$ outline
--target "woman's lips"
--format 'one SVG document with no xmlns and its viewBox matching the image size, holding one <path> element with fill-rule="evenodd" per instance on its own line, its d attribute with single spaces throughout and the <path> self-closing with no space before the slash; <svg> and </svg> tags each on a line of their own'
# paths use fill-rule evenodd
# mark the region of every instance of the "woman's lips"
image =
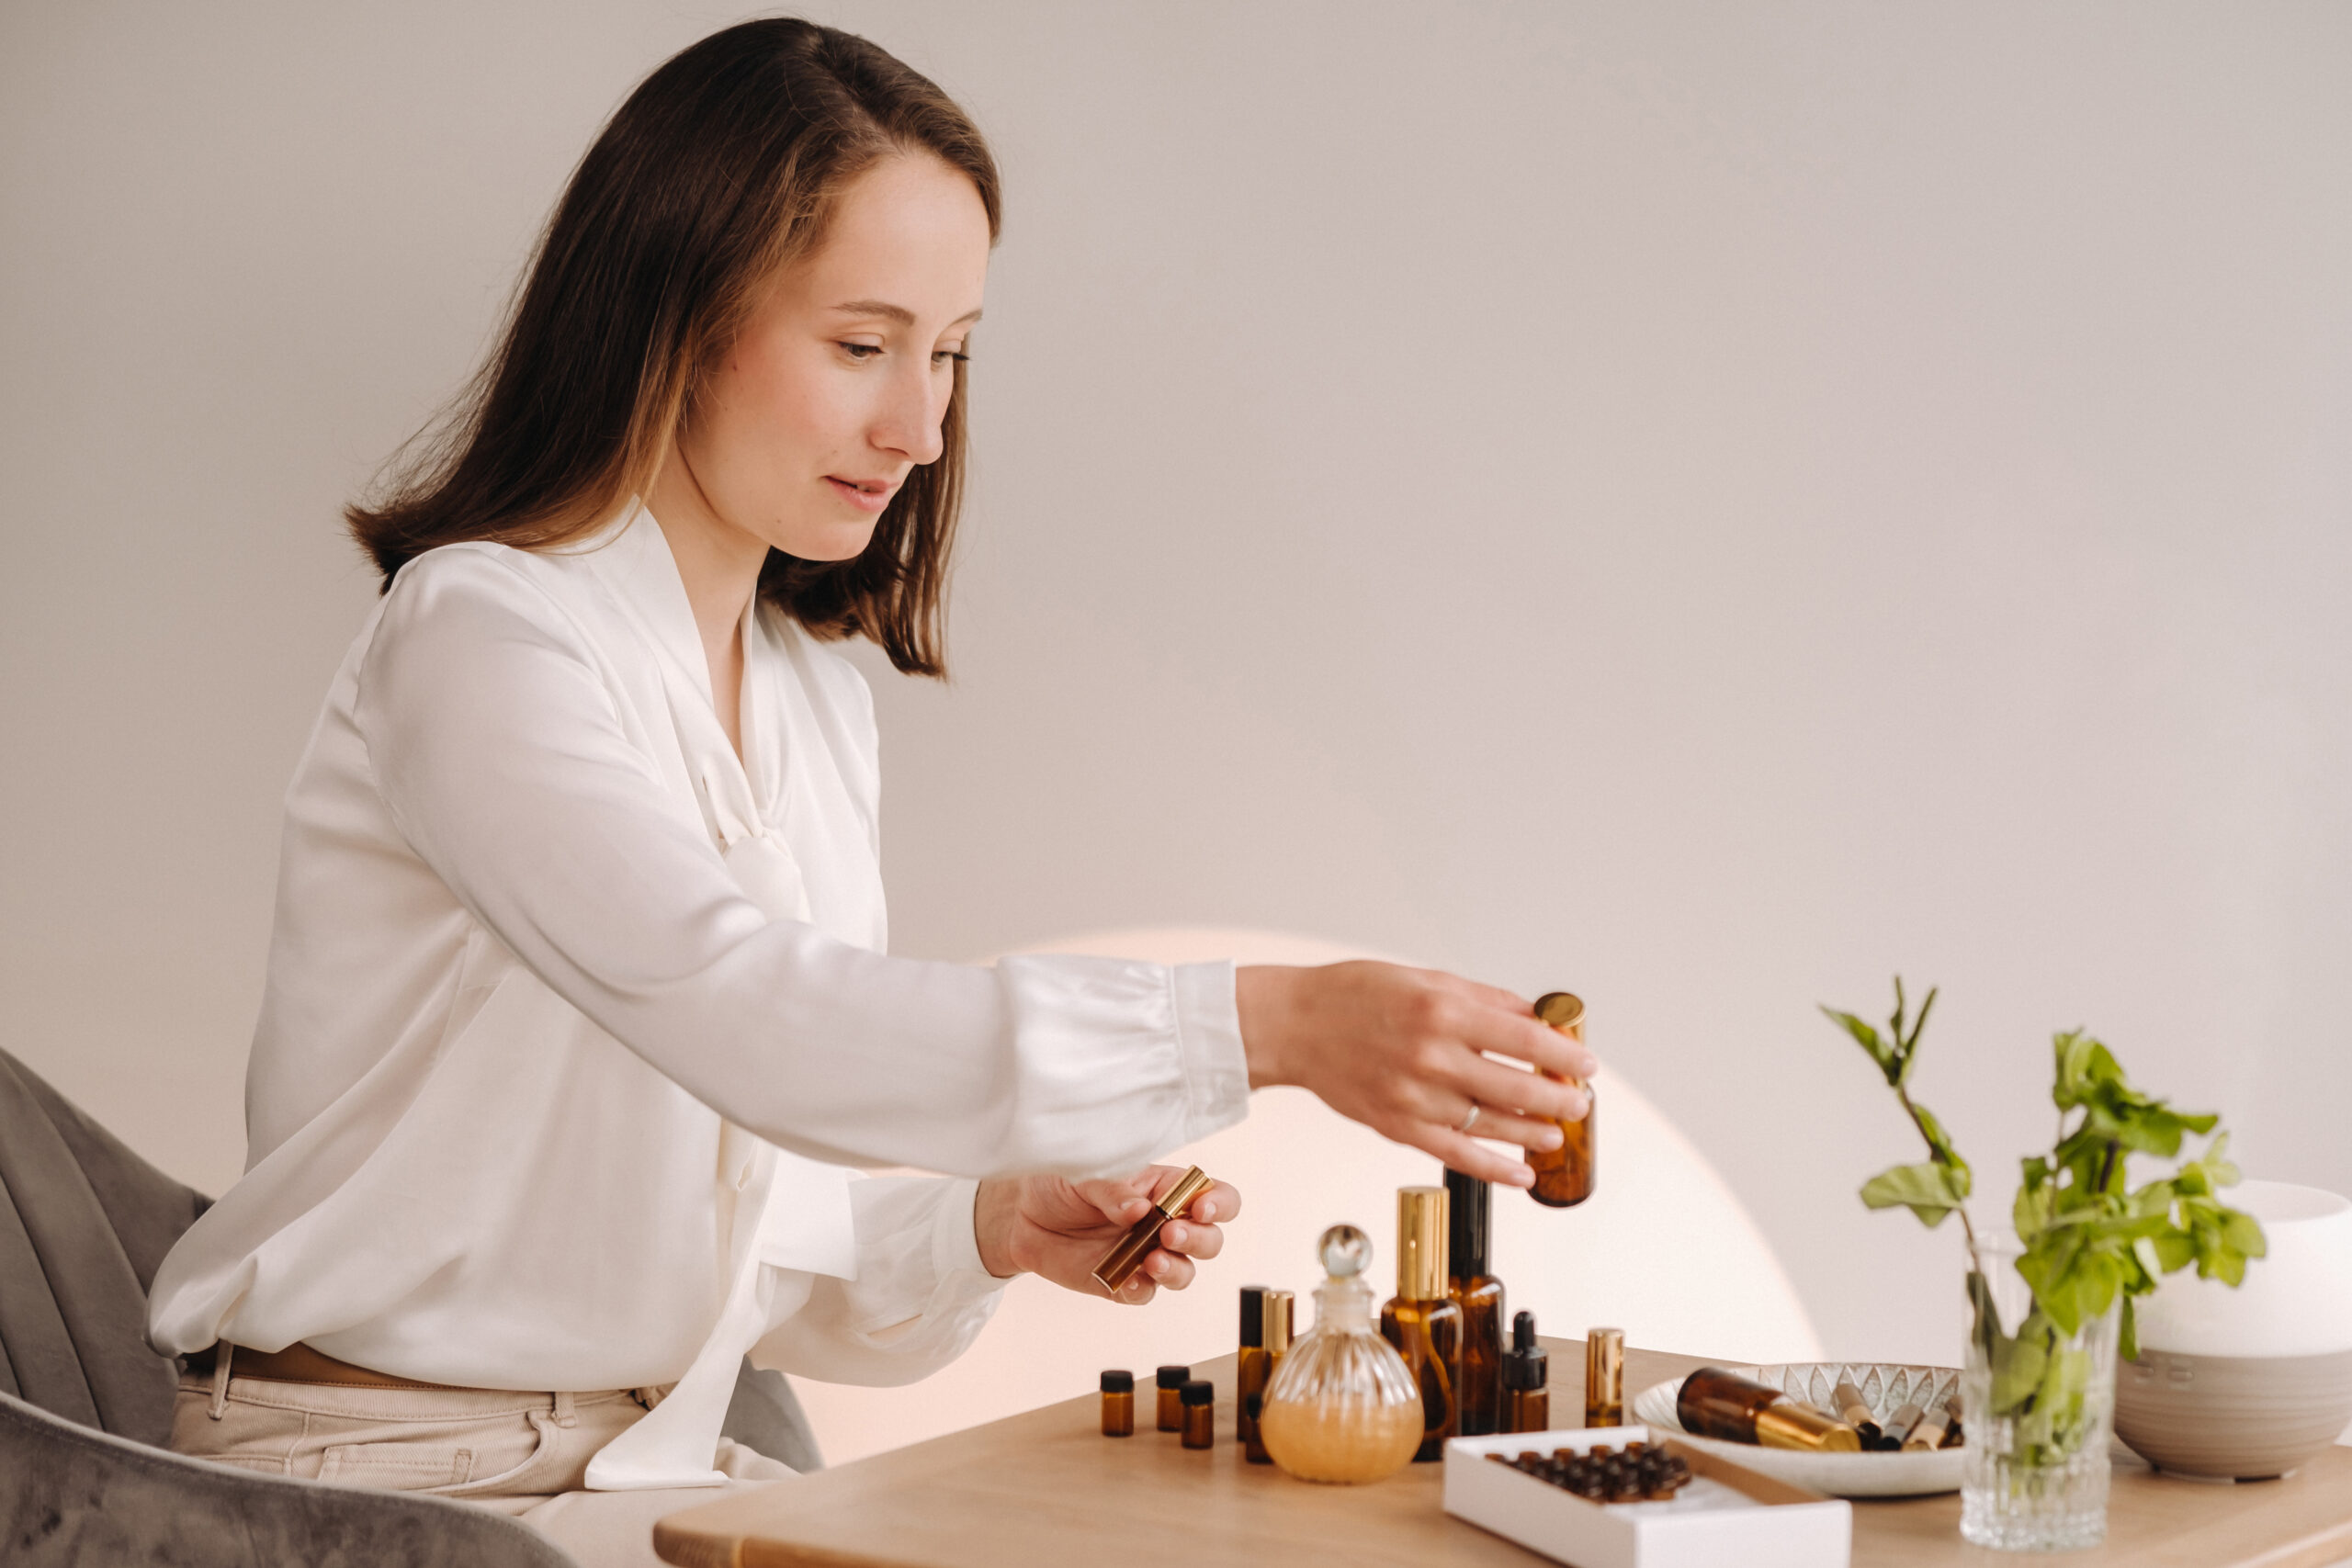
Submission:
<svg viewBox="0 0 2352 1568">
<path fill-rule="evenodd" d="M 859 481 L 827 476 L 828 481 L 842 498 L 862 510 L 877 514 L 886 508 L 897 487 L 894 483 L 884 481 Z"/>
</svg>

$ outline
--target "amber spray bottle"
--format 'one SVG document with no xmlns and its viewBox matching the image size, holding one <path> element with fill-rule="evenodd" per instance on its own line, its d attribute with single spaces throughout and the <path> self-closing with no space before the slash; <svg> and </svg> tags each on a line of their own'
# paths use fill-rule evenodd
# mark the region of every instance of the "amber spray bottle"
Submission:
<svg viewBox="0 0 2352 1568">
<path fill-rule="evenodd" d="M 1549 1429 L 1548 1393 L 1548 1353 L 1538 1345 L 1533 1314 L 1521 1310 L 1513 1320 L 1512 1348 L 1503 1356 L 1501 1376 L 1505 1402 L 1500 1430 L 1507 1433 L 1542 1432 Z"/>
<path fill-rule="evenodd" d="M 1265 1393 L 1291 1344 L 1293 1293 L 1260 1286 L 1244 1286 L 1241 1299 L 1240 1348 L 1237 1367 L 1236 1436 L 1249 1462 L 1268 1463 L 1272 1461 L 1263 1443 L 1261 1422 Z"/>
<path fill-rule="evenodd" d="M 1587 1111 L 1579 1121 L 1556 1122 L 1563 1134 L 1564 1142 L 1557 1150 L 1528 1152 L 1527 1162 L 1536 1176 L 1530 1194 L 1539 1202 L 1555 1208 L 1577 1205 L 1591 1196 L 1596 1182 L 1594 1133 L 1598 1103 L 1590 1084 L 1547 1072 L 1545 1076 L 1583 1088 L 1588 1097 Z M 1567 992 L 1551 992 L 1537 999 L 1533 1009 L 1536 1018 L 1581 1043 L 1586 1008 L 1580 998 Z"/>
<path fill-rule="evenodd" d="M 1444 1173 L 1449 1230 L 1447 1293 L 1462 1313 L 1462 1371 L 1457 1392 L 1461 1436 L 1484 1436 L 1501 1430 L 1503 1331 L 1506 1312 L 1504 1285 L 1490 1271 L 1490 1188 L 1487 1182 L 1449 1168 Z"/>
<path fill-rule="evenodd" d="M 1414 1457 L 1418 1462 L 1440 1460 L 1445 1440 L 1458 1432 L 1457 1392 L 1461 1376 L 1462 1311 L 1447 1296 L 1444 1273 L 1447 1257 L 1446 1192 L 1442 1187 L 1416 1186 L 1398 1190 L 1398 1294 L 1383 1305 L 1381 1334 L 1399 1353 L 1421 1391 L 1424 1420 L 1422 1440 Z"/>
</svg>

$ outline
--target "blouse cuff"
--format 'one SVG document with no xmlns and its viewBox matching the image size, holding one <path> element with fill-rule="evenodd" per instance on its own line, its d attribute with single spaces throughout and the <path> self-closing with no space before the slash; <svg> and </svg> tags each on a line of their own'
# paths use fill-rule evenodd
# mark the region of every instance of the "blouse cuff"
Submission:
<svg viewBox="0 0 2352 1568">
<path fill-rule="evenodd" d="M 1223 960 L 1174 965 L 1170 970 L 1178 1042 L 1186 1077 L 1187 1126 L 1183 1142 L 1191 1143 L 1242 1120 L 1247 1113 L 1250 1090 L 1248 1066 L 1238 1021 L 1234 964 Z"/>
<path fill-rule="evenodd" d="M 1008 1281 L 992 1277 L 985 1264 L 977 1241 L 976 1209 L 978 1182 L 968 1178 L 950 1181 L 940 1200 L 933 1231 L 932 1258 L 934 1280 L 944 1282 L 958 1270 L 971 1273 L 990 1286 L 1001 1286 Z"/>
</svg>

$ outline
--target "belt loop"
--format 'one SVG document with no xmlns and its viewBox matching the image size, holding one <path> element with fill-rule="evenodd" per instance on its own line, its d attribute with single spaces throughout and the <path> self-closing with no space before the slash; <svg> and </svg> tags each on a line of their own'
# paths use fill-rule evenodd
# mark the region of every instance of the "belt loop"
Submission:
<svg viewBox="0 0 2352 1568">
<path fill-rule="evenodd" d="M 232 1359 L 235 1347 L 225 1339 L 216 1343 L 211 1394 L 208 1414 L 212 1421 L 223 1420 Z"/>
<path fill-rule="evenodd" d="M 569 1392 L 554 1392 L 552 1395 L 554 1422 L 559 1427 L 572 1428 L 576 1423 L 573 1393 Z"/>
</svg>

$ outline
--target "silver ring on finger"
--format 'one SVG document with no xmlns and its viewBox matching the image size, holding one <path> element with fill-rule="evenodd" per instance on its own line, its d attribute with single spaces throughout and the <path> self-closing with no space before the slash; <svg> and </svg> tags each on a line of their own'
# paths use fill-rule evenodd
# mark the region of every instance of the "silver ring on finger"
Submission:
<svg viewBox="0 0 2352 1568">
<path fill-rule="evenodd" d="M 1483 1107 L 1477 1102 L 1473 1100 L 1466 1115 L 1457 1129 L 1458 1134 L 1468 1134 L 1483 1114 Z"/>
</svg>

